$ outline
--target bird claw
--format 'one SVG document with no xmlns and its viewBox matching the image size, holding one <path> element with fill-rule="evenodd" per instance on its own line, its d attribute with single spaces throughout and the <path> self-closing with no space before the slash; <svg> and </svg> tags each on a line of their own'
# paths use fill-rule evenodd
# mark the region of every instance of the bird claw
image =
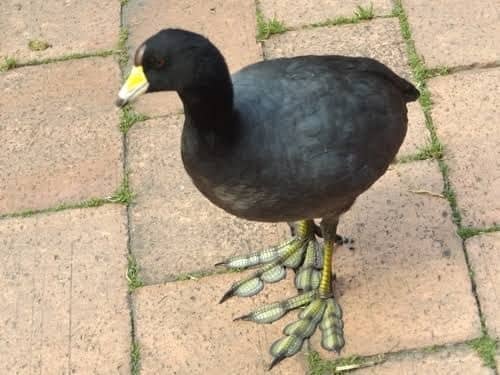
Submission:
<svg viewBox="0 0 500 375">
<path fill-rule="evenodd" d="M 285 253 L 287 249 L 291 246 L 298 240 L 294 237 L 284 243 L 274 247 L 268 248 L 264 250 L 245 255 L 241 255 L 229 258 L 221 262 L 215 264 L 215 266 L 224 266 L 228 268 L 235 269 L 246 269 L 255 266 L 272 262 L 281 257 Z"/>
<path fill-rule="evenodd" d="M 273 358 L 270 367 L 271 368 L 282 360 L 295 354 L 301 349 L 304 341 L 313 335 L 318 325 L 322 334 L 322 339 L 321 344 L 324 349 L 339 353 L 344 345 L 342 314 L 340 306 L 333 298 L 320 298 L 315 293 L 311 301 L 299 314 L 299 320 L 293 322 L 287 325 L 283 331 L 284 336 L 273 343 L 270 349 L 270 353 Z"/>
<path fill-rule="evenodd" d="M 298 290 L 307 291 L 317 289 L 319 286 L 321 275 L 320 269 L 321 270 L 323 259 L 323 255 L 318 243 L 314 238 L 308 242 L 303 263 L 298 270 L 295 276 L 295 285 Z"/>
<path fill-rule="evenodd" d="M 261 324 L 266 324 L 274 322 L 284 316 L 287 312 L 310 303 L 316 295 L 316 291 L 311 291 L 287 299 L 285 300 L 265 305 L 247 314 L 237 318 L 234 320 L 243 320 L 250 321 Z"/>
<path fill-rule="evenodd" d="M 217 265 L 223 265 L 229 268 L 247 268 L 262 264 L 263 266 L 247 277 L 233 284 L 220 300 L 220 304 L 233 296 L 247 297 L 252 296 L 260 292 L 263 288 L 265 283 L 274 283 L 283 279 L 286 277 L 286 268 L 293 268 L 291 269 L 303 268 L 305 253 L 315 252 L 309 256 L 313 261 L 313 267 L 317 267 L 322 260 L 321 251 L 317 242 L 312 232 L 312 227 L 310 231 L 296 236 L 282 245 L 259 252 L 244 256 L 238 256 L 225 260 Z M 319 273 L 316 271 L 312 271 L 313 275 L 304 277 L 304 290 L 311 290 L 319 284 Z M 308 265 L 312 262 L 308 259 Z M 314 250 L 305 250 L 310 248 Z M 310 283 L 311 287 L 307 287 Z"/>
</svg>

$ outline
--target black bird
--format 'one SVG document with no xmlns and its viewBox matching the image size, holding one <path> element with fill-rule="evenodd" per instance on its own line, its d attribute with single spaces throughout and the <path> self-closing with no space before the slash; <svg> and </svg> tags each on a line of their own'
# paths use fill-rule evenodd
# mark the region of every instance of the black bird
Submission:
<svg viewBox="0 0 500 375">
<path fill-rule="evenodd" d="M 211 202 L 232 214 L 244 219 L 268 222 L 289 222 L 294 229 L 292 239 L 282 245 L 246 256 L 233 257 L 219 264 L 229 267 L 244 268 L 262 265 L 253 275 L 233 284 L 220 302 L 234 296 L 251 296 L 262 290 L 264 283 L 277 282 L 285 277 L 287 267 L 296 270 L 295 284 L 300 294 L 286 300 L 268 305 L 240 318 L 260 323 L 269 323 L 278 319 L 290 310 L 304 306 L 298 320 L 285 327 L 284 336 L 271 346 L 272 366 L 299 351 L 305 339 L 309 338 L 319 325 L 322 335 L 322 347 L 339 352 L 344 345 L 342 312 L 332 293 L 332 254 L 338 238 L 337 229 L 339 217 L 351 207 L 358 196 L 383 175 L 403 142 L 407 129 L 407 103 L 418 99 L 419 93 L 412 84 L 401 78 L 381 63 L 369 58 L 337 56 L 304 56 L 263 61 L 246 67 L 231 76 L 222 54 L 208 39 L 195 33 L 177 29 L 166 29 L 155 34 L 138 47 L 130 75 L 119 93 L 118 106 L 122 106 L 143 93 L 162 91 L 176 91 L 183 102 L 185 116 L 181 149 L 184 166 L 196 186 Z M 324 237 L 323 246 L 319 245 L 315 235 Z M 314 223 L 313 218 L 322 218 L 319 229 Z"/>
</svg>

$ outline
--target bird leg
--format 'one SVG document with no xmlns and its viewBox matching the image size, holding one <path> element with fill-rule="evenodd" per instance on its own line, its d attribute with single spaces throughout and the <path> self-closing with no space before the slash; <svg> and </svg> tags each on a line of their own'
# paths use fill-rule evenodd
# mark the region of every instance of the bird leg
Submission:
<svg viewBox="0 0 500 375">
<path fill-rule="evenodd" d="M 273 283 L 281 280 L 286 277 L 286 268 L 291 268 L 298 271 L 297 275 L 302 275 L 296 278 L 296 284 L 298 279 L 302 290 L 309 290 L 313 289 L 312 285 L 319 285 L 319 272 L 317 268 L 321 257 L 321 253 L 315 235 L 315 230 L 316 226 L 313 220 L 304 220 L 298 222 L 294 227 L 294 236 L 288 241 L 278 246 L 266 249 L 260 252 L 230 258 L 216 265 L 223 265 L 229 268 L 237 268 L 244 269 L 260 265 L 263 266 L 247 277 L 233 284 L 221 299 L 221 303 L 233 296 L 247 297 L 252 296 L 260 292 L 263 288 L 265 283 Z M 308 269 L 304 269 L 306 262 Z"/>
<path fill-rule="evenodd" d="M 304 341 L 313 335 L 318 325 L 322 335 L 321 346 L 327 350 L 340 352 L 344 345 L 342 311 L 340 306 L 333 297 L 332 280 L 332 258 L 334 249 L 337 244 L 336 239 L 336 230 L 338 219 L 323 219 L 321 226 L 324 238 L 323 253 L 321 257 L 321 272 L 318 268 L 318 262 L 321 252 L 317 251 L 318 245 L 315 240 L 309 240 L 306 247 L 304 261 L 296 273 L 295 284 L 302 293 L 288 299 L 267 305 L 234 320 L 245 320 L 260 323 L 271 323 L 279 319 L 290 310 L 305 306 L 298 315 L 298 320 L 287 325 L 283 330 L 284 336 L 273 343 L 270 349 L 270 353 L 273 358 L 269 368 L 271 368 L 284 359 L 297 353 L 301 348 Z"/>
</svg>

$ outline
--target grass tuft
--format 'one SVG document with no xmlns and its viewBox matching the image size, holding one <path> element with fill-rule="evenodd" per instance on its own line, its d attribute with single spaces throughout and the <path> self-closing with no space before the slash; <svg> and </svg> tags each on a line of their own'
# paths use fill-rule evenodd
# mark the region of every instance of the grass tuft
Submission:
<svg viewBox="0 0 500 375">
<path fill-rule="evenodd" d="M 0 72 L 8 71 L 9 70 L 14 68 L 18 66 L 17 61 L 12 57 L 5 57 L 1 63 L 0 64 Z"/>
<path fill-rule="evenodd" d="M 144 283 L 140 277 L 139 272 L 139 267 L 135 258 L 133 255 L 129 255 L 128 258 L 128 265 L 126 277 L 128 284 L 129 290 L 132 291 L 144 285 Z"/>
<path fill-rule="evenodd" d="M 271 35 L 285 33 L 287 29 L 283 22 L 278 20 L 274 17 L 271 19 L 265 19 L 261 11 L 257 9 L 257 40 L 262 41 L 268 39 Z"/>
<path fill-rule="evenodd" d="M 433 142 L 432 140 L 426 145 L 418 149 L 417 153 L 409 155 L 405 155 L 397 159 L 397 163 L 405 163 L 415 161 L 419 161 L 423 160 L 434 159 L 438 160 L 442 158 L 444 151 L 444 147 L 436 137 Z"/>
<path fill-rule="evenodd" d="M 107 198 L 109 202 L 114 203 L 119 203 L 128 205 L 133 202 L 134 196 L 135 198 L 135 193 L 133 193 L 130 187 L 129 182 L 128 173 L 125 173 L 122 183 L 118 189 L 116 191 L 111 197 Z"/>
<path fill-rule="evenodd" d="M 328 19 L 324 21 L 312 24 L 306 27 L 322 27 L 335 26 L 349 24 L 355 24 L 361 21 L 366 20 L 370 20 L 374 18 L 373 4 L 371 4 L 370 7 L 366 8 L 359 6 L 357 8 L 354 12 L 354 15 L 350 17 L 340 16 L 332 19 Z"/>
<path fill-rule="evenodd" d="M 47 49 L 51 47 L 51 46 L 52 45 L 45 41 L 34 39 L 36 40 L 31 40 L 28 42 L 28 46 L 30 50 L 35 51 L 42 51 Z"/>
<path fill-rule="evenodd" d="M 427 79 L 434 78 L 434 77 L 447 75 L 451 73 L 451 69 L 448 67 L 441 66 L 441 67 L 432 68 L 428 69 L 425 70 L 425 78 Z"/>
<path fill-rule="evenodd" d="M 139 375 L 140 373 L 140 347 L 137 341 L 135 339 L 132 344 L 131 351 L 131 374 L 134 375 Z"/>
<path fill-rule="evenodd" d="M 468 227 L 461 227 L 458 231 L 459 236 L 463 239 L 465 240 L 474 236 L 482 234 L 496 232 L 500 231 L 500 225 L 495 225 L 491 227 L 482 228 Z"/>
<path fill-rule="evenodd" d="M 356 10 L 354 12 L 354 17 L 356 17 L 358 21 L 359 20 L 370 20 L 374 18 L 373 4 L 369 4 L 371 5 L 367 8 L 365 8 L 360 5 L 358 5 Z"/>
<path fill-rule="evenodd" d="M 127 105 L 121 110 L 120 121 L 120 129 L 125 135 L 135 123 L 149 119 L 150 118 L 146 115 L 138 113 L 131 108 L 131 107 Z"/>
<path fill-rule="evenodd" d="M 485 366 L 495 369 L 496 367 L 495 358 L 496 354 L 497 342 L 487 334 L 485 333 L 481 337 L 476 339 L 469 342 L 470 347 L 474 349 L 478 354 L 482 360 Z"/>
</svg>

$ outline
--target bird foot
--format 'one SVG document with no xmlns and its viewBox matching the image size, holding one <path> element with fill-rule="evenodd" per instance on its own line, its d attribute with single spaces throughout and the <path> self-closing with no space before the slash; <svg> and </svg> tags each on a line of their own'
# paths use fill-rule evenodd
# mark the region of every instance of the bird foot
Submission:
<svg viewBox="0 0 500 375">
<path fill-rule="evenodd" d="M 317 233 L 313 221 L 298 222 L 293 238 L 282 245 L 245 256 L 239 256 L 231 258 L 218 264 L 231 268 L 246 268 L 262 265 L 262 267 L 247 277 L 233 284 L 221 299 L 220 304 L 233 296 L 253 296 L 262 290 L 265 283 L 274 283 L 286 277 L 286 268 L 291 268 L 295 270 L 295 278 L 294 283 L 300 294 L 290 298 L 263 306 L 249 313 L 235 319 L 255 322 L 261 324 L 274 322 L 290 311 L 299 308 L 304 307 L 299 314 L 297 320 L 287 325 L 283 331 L 284 336 L 273 343 L 269 351 L 273 358 L 270 365 L 270 369 L 284 359 L 292 356 L 300 350 L 305 340 L 312 336 L 319 325 L 322 336 L 321 345 L 327 350 L 339 352 L 344 345 L 342 313 L 340 306 L 333 297 L 332 286 L 336 276 L 330 273 L 333 249 L 336 244 L 350 243 L 338 235 L 333 242 L 325 240 L 322 249 L 316 238 Z"/>
<path fill-rule="evenodd" d="M 321 344 L 324 349 L 339 353 L 344 345 L 342 313 L 341 307 L 332 296 L 326 297 L 321 297 L 317 290 L 303 293 L 288 299 L 266 305 L 248 314 L 235 319 L 240 320 L 252 321 L 258 323 L 271 323 L 279 319 L 289 311 L 304 306 L 306 307 L 297 315 L 299 319 L 287 325 L 283 331 L 284 336 L 273 343 L 270 349 L 270 353 L 273 358 L 270 365 L 269 370 L 284 359 L 292 356 L 300 350 L 305 340 L 311 337 L 319 326 L 322 336 Z"/>
<path fill-rule="evenodd" d="M 281 245 L 258 252 L 247 255 L 238 256 L 230 258 L 218 264 L 230 268 L 237 268 L 244 269 L 260 265 L 264 265 L 247 277 L 233 284 L 221 299 L 220 304 L 233 296 L 247 297 L 255 295 L 263 289 L 265 283 L 272 283 L 280 281 L 286 277 L 286 269 L 291 268 L 297 270 L 296 281 L 297 288 L 305 291 L 314 289 L 319 285 L 320 273 L 322 262 L 322 253 L 320 249 L 314 233 L 314 227 L 307 222 L 304 221 L 293 238 Z"/>
</svg>

